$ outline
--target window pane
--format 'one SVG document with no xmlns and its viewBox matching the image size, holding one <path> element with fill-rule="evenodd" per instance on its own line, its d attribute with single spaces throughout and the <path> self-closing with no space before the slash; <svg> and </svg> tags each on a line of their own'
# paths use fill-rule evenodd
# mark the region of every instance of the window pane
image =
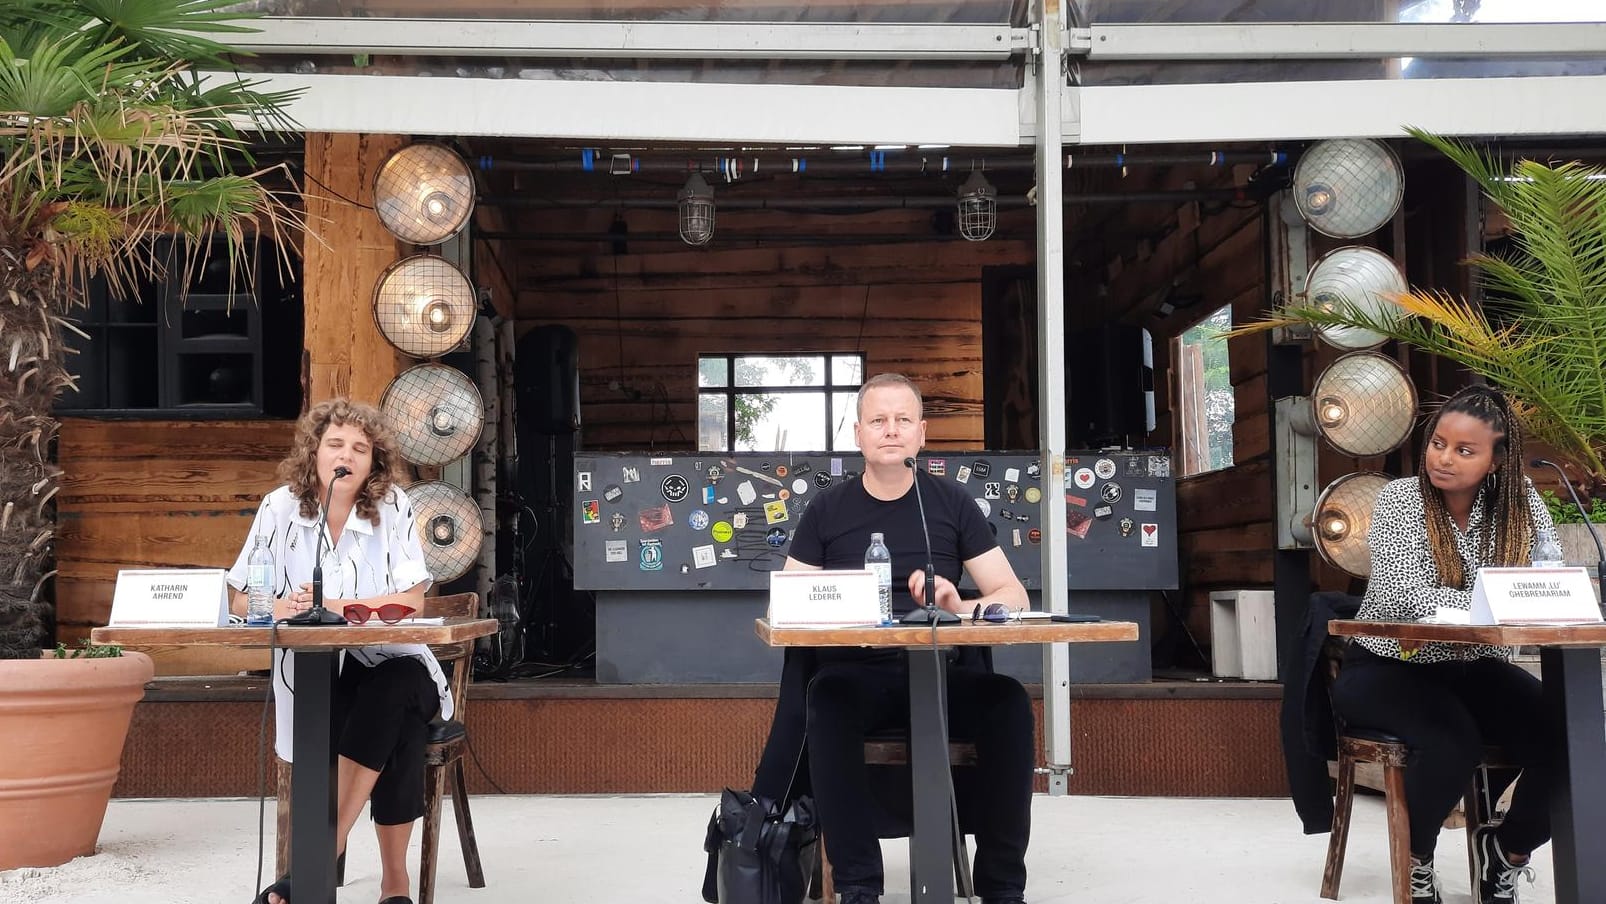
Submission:
<svg viewBox="0 0 1606 904">
<path fill-rule="evenodd" d="M 817 451 L 825 448 L 825 393 L 738 393 L 735 397 L 737 429 L 735 448 L 740 451 Z"/>
<path fill-rule="evenodd" d="M 698 447 L 700 451 L 730 451 L 727 439 L 727 397 L 722 393 L 700 393 L 699 398 L 698 425 Z"/>
<path fill-rule="evenodd" d="M 831 451 L 851 451 L 857 448 L 853 432 L 853 428 L 856 421 L 856 412 L 857 392 L 832 393 L 832 415 L 833 435 Z"/>
<path fill-rule="evenodd" d="M 824 356 L 743 356 L 735 359 L 735 385 L 742 387 L 792 387 L 824 385 Z"/>
<path fill-rule="evenodd" d="M 863 357 L 859 355 L 832 356 L 832 383 L 836 385 L 852 385 L 856 386 L 862 383 L 864 378 L 863 370 L 864 366 Z"/>
<path fill-rule="evenodd" d="M 729 385 L 728 370 L 728 359 L 723 356 L 708 356 L 699 358 L 698 367 L 699 387 L 723 387 Z"/>
<path fill-rule="evenodd" d="M 1219 332 L 1231 328 L 1231 308 L 1225 306 L 1179 336 L 1175 346 L 1175 371 L 1177 382 L 1177 438 L 1181 453 L 1183 474 L 1192 474 L 1229 467 L 1233 464 L 1232 428 L 1235 418 L 1235 396 L 1229 373 L 1227 340 L 1218 337 Z"/>
</svg>

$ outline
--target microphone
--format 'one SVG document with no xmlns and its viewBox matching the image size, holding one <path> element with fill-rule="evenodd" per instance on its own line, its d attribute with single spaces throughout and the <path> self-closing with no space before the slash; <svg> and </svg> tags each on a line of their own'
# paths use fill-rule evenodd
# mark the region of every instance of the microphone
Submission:
<svg viewBox="0 0 1606 904">
<path fill-rule="evenodd" d="M 913 472 L 913 481 L 926 551 L 926 606 L 922 609 L 914 609 L 899 620 L 902 625 L 922 625 L 957 624 L 960 620 L 956 614 L 939 608 L 936 604 L 936 574 L 928 526 L 919 485 L 919 474 L 914 457 L 906 457 L 903 464 Z"/>
<path fill-rule="evenodd" d="M 345 466 L 337 466 L 327 491 L 318 525 L 318 535 L 311 582 L 313 598 L 313 605 L 308 611 L 286 619 L 285 624 L 296 626 L 334 626 L 347 624 L 347 620 L 340 614 L 326 610 L 323 603 L 323 581 L 322 558 L 328 511 L 335 483 L 351 473 Z"/>
<path fill-rule="evenodd" d="M 1564 471 L 1557 463 L 1543 458 L 1535 458 L 1528 463 L 1534 467 L 1549 467 L 1555 471 L 1574 502 L 1586 529 L 1597 548 L 1598 559 L 1596 569 L 1599 582 L 1597 588 L 1599 605 L 1606 611 L 1606 553 L 1599 535 L 1589 521 L 1588 513 Z"/>
</svg>

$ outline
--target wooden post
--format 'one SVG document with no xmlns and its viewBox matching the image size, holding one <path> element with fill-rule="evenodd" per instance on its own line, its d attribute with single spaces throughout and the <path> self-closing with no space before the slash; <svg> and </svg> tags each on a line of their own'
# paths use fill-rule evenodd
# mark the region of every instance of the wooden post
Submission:
<svg viewBox="0 0 1606 904">
<path fill-rule="evenodd" d="M 395 351 L 378 331 L 372 312 L 373 290 L 385 268 L 406 255 L 408 249 L 387 231 L 371 208 L 374 176 L 391 153 L 408 142 L 400 136 L 310 132 L 305 139 L 305 159 L 308 235 L 304 249 L 304 305 L 305 317 L 303 363 L 304 407 L 340 394 L 375 405 L 393 378 L 412 362 Z"/>
</svg>

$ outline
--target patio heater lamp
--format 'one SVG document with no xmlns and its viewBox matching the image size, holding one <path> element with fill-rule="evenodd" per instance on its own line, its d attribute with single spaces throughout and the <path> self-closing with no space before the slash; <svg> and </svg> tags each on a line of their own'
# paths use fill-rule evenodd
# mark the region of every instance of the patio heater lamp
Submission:
<svg viewBox="0 0 1606 904">
<path fill-rule="evenodd" d="M 1401 316 L 1402 312 L 1395 298 L 1408 292 L 1406 280 L 1396 264 L 1390 257 L 1375 249 L 1363 246 L 1344 246 L 1328 252 L 1313 265 L 1306 279 L 1306 301 L 1312 307 L 1333 311 L 1343 306 L 1378 319 Z M 1347 350 L 1375 348 L 1388 340 L 1382 333 L 1359 327 L 1329 325 L 1316 327 L 1316 335 L 1331 346 Z"/>
<path fill-rule="evenodd" d="M 478 505 L 461 490 L 444 481 L 422 481 L 406 487 L 406 492 L 413 506 L 415 522 L 427 568 L 438 584 L 459 578 L 471 568 L 478 555 L 484 531 L 484 522 Z"/>
<path fill-rule="evenodd" d="M 432 254 L 421 254 L 406 258 L 391 265 L 381 276 L 374 291 L 373 308 L 376 324 L 386 340 L 403 353 L 416 358 L 436 358 L 458 348 L 471 331 L 477 310 L 477 296 L 467 277 L 451 262 Z"/>
<path fill-rule="evenodd" d="M 1356 238 L 1373 233 L 1397 213 L 1403 196 L 1403 171 L 1397 157 L 1387 145 L 1371 139 L 1332 139 L 1316 143 L 1301 156 L 1293 178 L 1293 197 L 1300 214 L 1310 226 L 1325 235 L 1337 238 Z"/>
<path fill-rule="evenodd" d="M 414 366 L 396 377 L 383 393 L 380 408 L 396 432 L 400 454 L 408 461 L 418 465 L 439 466 L 456 460 L 467 454 L 478 440 L 484 425 L 484 406 L 480 392 L 466 375 L 456 369 L 432 363 Z"/>
<path fill-rule="evenodd" d="M 438 143 L 417 143 L 401 148 L 388 158 L 377 174 L 374 187 L 374 207 L 383 225 L 397 238 L 414 245 L 438 245 L 458 233 L 466 224 L 474 208 L 474 185 L 469 167 L 457 153 Z"/>
</svg>

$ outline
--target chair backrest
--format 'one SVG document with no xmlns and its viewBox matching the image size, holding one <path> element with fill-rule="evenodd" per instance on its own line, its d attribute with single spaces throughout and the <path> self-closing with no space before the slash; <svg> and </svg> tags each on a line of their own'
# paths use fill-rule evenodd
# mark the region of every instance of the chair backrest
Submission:
<svg viewBox="0 0 1606 904">
<path fill-rule="evenodd" d="M 443 665 L 449 663 L 451 670 L 449 686 L 455 710 L 454 719 L 462 722 L 466 700 L 466 693 L 473 669 L 472 665 L 473 639 L 456 643 L 431 645 L 432 650 Z M 473 617 L 479 613 L 480 599 L 477 593 L 469 592 L 442 596 L 426 597 L 421 615 L 425 617 Z"/>
</svg>

